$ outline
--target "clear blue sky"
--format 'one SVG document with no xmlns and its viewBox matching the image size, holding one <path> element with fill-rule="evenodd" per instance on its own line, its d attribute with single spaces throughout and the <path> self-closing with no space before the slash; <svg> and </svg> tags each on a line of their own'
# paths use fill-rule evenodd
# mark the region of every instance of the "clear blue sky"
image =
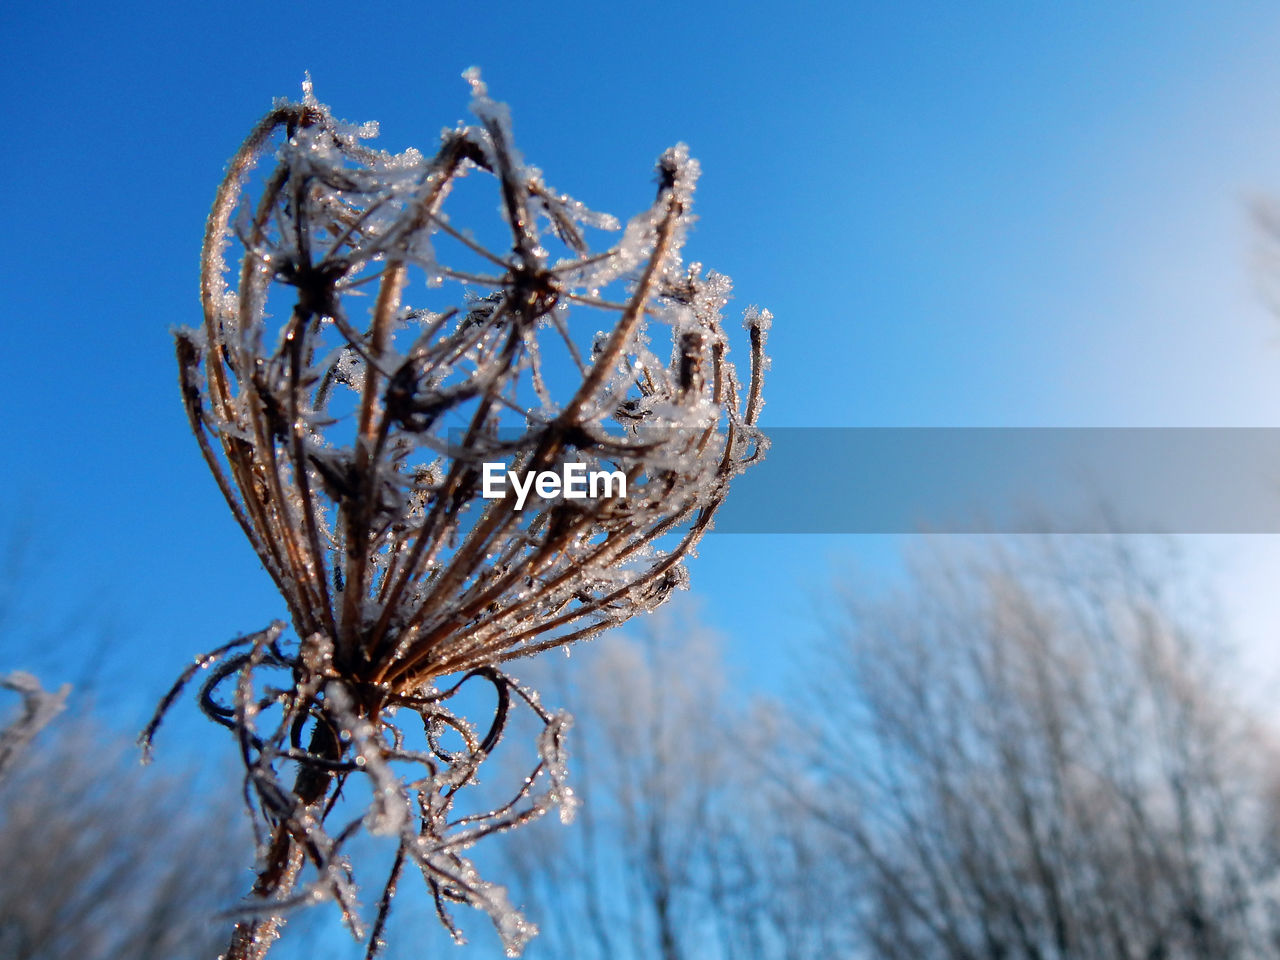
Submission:
<svg viewBox="0 0 1280 960">
<path fill-rule="evenodd" d="M 428 146 L 439 130 L 466 116 L 465 67 L 479 64 L 494 96 L 511 104 L 519 146 L 553 183 L 597 208 L 628 217 L 650 198 L 652 161 L 669 143 L 686 140 L 704 168 L 690 255 L 735 278 L 738 309 L 757 302 L 776 314 L 765 425 L 1274 425 L 1280 414 L 1280 328 L 1262 300 L 1249 201 L 1280 193 L 1280 9 L 1269 3 L 1110 3 L 592 4 L 10 4 L 0 16 L 0 71 L 9 141 L 2 158 L 8 228 L 0 232 L 6 365 L 0 386 L 5 422 L 0 458 L 1 519 L 11 526 L 26 517 L 33 536 L 31 602 L 53 608 L 83 604 L 113 620 L 143 705 L 188 657 L 284 612 L 205 472 L 179 406 L 169 328 L 198 321 L 197 256 L 203 221 L 227 157 L 275 96 L 296 96 L 309 69 L 319 98 L 348 120 L 381 120 L 383 147 Z M 711 536 L 690 569 L 711 621 L 731 636 L 740 667 L 776 675 L 832 562 L 886 568 L 899 545 L 892 538 Z"/>
</svg>

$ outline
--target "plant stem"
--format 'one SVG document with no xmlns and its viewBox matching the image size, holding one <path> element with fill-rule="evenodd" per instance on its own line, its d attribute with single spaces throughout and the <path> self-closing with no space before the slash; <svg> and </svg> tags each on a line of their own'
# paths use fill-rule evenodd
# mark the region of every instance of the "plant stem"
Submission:
<svg viewBox="0 0 1280 960">
<path fill-rule="evenodd" d="M 305 859 L 304 850 L 291 831 L 289 821 L 283 820 L 276 824 L 270 849 L 264 866 L 255 880 L 250 897 L 265 901 L 287 899 L 294 891 Z M 236 922 L 228 950 L 220 960 L 263 960 L 279 936 L 285 918 L 275 915 Z M 328 811 L 327 797 L 333 780 L 331 772 L 321 767 L 303 766 L 295 777 L 294 794 L 321 823 Z M 331 760 L 340 760 L 343 749 L 332 728 L 321 721 L 313 728 L 309 751 L 312 755 Z"/>
</svg>

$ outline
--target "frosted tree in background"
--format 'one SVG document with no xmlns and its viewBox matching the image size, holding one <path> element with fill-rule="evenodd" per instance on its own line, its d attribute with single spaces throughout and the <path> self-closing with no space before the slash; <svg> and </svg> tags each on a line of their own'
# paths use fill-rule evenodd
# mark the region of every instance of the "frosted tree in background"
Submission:
<svg viewBox="0 0 1280 960">
<path fill-rule="evenodd" d="M 1223 659 L 1173 564 L 1133 539 L 1083 538 L 997 541 L 969 551 L 940 551 L 916 568 L 901 593 L 879 602 L 850 598 L 813 693 L 816 723 L 810 782 L 793 790 L 797 807 L 825 829 L 827 857 L 837 864 L 850 926 L 857 930 L 866 956 L 883 960 L 999 957 L 1056 960 L 1221 960 L 1275 956 L 1280 939 L 1280 850 L 1275 841 L 1275 734 L 1248 711 L 1222 670 Z"/>
<path fill-rule="evenodd" d="M 154 770 L 141 773 L 127 739 L 110 730 L 110 718 L 85 716 L 83 698 L 71 705 L 71 714 L 50 725 L 0 782 L 0 876 L 0 957 L 16 960 L 212 960 L 227 940 L 213 914 L 239 891 L 249 836 L 230 795 L 201 798 L 189 775 Z"/>
<path fill-rule="evenodd" d="M 527 953 L 531 960 L 1146 960 L 1254 960 L 1276 956 L 1280 940 L 1280 845 L 1276 843 L 1278 743 L 1274 723 L 1248 706 L 1202 592 L 1150 538 L 1019 537 L 917 540 L 925 555 L 889 590 L 859 580 L 818 636 L 793 639 L 793 664 L 808 659 L 803 696 L 747 703 L 715 643 L 688 612 L 644 618 L 642 638 L 618 637 L 562 664 L 557 657 L 535 665 L 585 728 L 575 739 L 574 773 L 584 809 L 569 830 L 539 823 L 495 849 L 519 899 L 546 929 Z"/>
<path fill-rule="evenodd" d="M 504 662 L 586 638 L 656 606 L 687 581 L 683 561 L 706 531 L 733 478 L 761 456 L 766 442 L 757 430 L 768 312 L 747 310 L 751 376 L 740 384 L 720 320 L 730 281 L 681 260 L 698 166 L 679 145 L 659 159 L 657 201 L 625 226 L 618 241 L 594 253 L 588 239 L 621 225 L 552 189 L 514 148 L 508 114 L 471 72 L 475 124 L 446 131 L 435 154 L 378 152 L 363 144 L 377 128 L 343 125 L 306 89 L 302 103 L 279 103 L 252 131 L 231 163 L 207 223 L 202 264 L 203 326 L 177 335 L 184 401 L 200 448 L 238 522 L 288 605 L 295 642 L 279 622 L 201 657 L 166 697 L 145 741 L 184 683 L 203 671 L 200 705 L 233 733 L 244 761 L 246 795 L 259 831 L 260 871 L 227 957 L 265 956 L 286 909 L 324 897 L 337 901 L 352 932 L 376 954 L 390 903 L 406 865 L 420 870 L 448 927 L 451 900 L 487 910 L 513 956 L 534 932 L 464 855 L 475 841 L 558 808 L 571 815 L 562 740 L 568 717 L 546 711 L 533 694 L 500 671 Z M 498 741 L 513 702 L 527 706 L 541 723 L 538 766 L 497 809 L 460 813 L 454 801 Z M 573 464 L 626 478 L 626 496 L 486 498 L 483 465 L 498 462 L 524 478 Z M 370 930 L 361 918 L 344 845 L 361 827 L 399 841 Z M 449 201 L 480 178 L 496 186 L 505 237 L 454 224 Z M 473 679 L 493 686 L 497 703 L 492 721 L 478 728 L 449 708 L 452 695 Z"/>
<path fill-rule="evenodd" d="M 527 956 L 557 960 L 797 960 L 854 956 L 846 900 L 834 894 L 847 867 L 828 858 L 830 841 L 781 786 L 803 780 L 793 745 L 802 742 L 794 708 L 760 694 L 746 701 L 719 637 L 702 622 L 693 604 L 679 599 L 614 638 L 566 661 L 552 657 L 535 665 L 539 686 L 569 706 L 582 729 L 574 735 L 574 783 L 584 803 L 569 830 L 547 822 L 511 836 L 493 851 L 515 894 L 543 930 Z"/>
</svg>

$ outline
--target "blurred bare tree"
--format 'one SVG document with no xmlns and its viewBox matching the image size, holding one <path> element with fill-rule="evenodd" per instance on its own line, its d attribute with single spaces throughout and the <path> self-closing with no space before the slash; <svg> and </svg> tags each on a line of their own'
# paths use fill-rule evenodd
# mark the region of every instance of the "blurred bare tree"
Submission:
<svg viewBox="0 0 1280 960">
<path fill-rule="evenodd" d="M 132 738 L 111 725 L 121 719 L 93 715 L 93 688 L 109 655 L 100 625 L 86 621 L 82 628 L 29 598 L 40 595 L 40 557 L 32 552 L 21 523 L 0 522 L 0 562 L 7 573 L 0 588 L 0 624 L 6 643 L 0 677 L 0 958 L 7 960 L 211 960 L 218 955 L 223 923 L 214 937 L 207 926 L 216 912 L 232 905 L 238 897 L 244 855 L 252 840 L 234 801 L 197 796 L 197 779 L 142 770 Z M 7 669 L 20 663 L 26 667 L 59 665 L 88 686 L 42 682 L 29 671 Z"/>
<path fill-rule="evenodd" d="M 688 603 L 657 612 L 636 633 L 579 651 L 571 664 L 532 664 L 538 686 L 551 689 L 583 724 L 572 733 L 571 774 L 582 803 L 573 824 L 542 823 L 495 846 L 516 897 L 538 923 L 542 934 L 530 947 L 530 959 L 587 960 L 831 957 L 836 922 L 814 922 L 830 905 L 819 902 L 816 836 L 812 822 L 786 816 L 788 800 L 763 770 L 789 722 L 776 703 L 739 701 L 728 678 L 717 635 L 702 625 Z"/>
<path fill-rule="evenodd" d="M 553 680 L 536 678 L 588 721 L 571 742 L 571 774 L 583 803 L 574 825 L 545 824 L 498 845 L 515 894 L 544 931 L 529 955 L 567 960 L 863 957 L 883 960 L 1217 960 L 1276 956 L 1280 851 L 1275 840 L 1277 743 L 1234 688 L 1207 601 L 1162 544 L 1108 538 L 991 540 L 934 542 L 896 592 L 844 602 L 812 661 L 807 695 L 789 705 L 737 700 L 714 637 L 685 612 L 647 619 L 643 634 L 583 651 Z"/>
<path fill-rule="evenodd" d="M 10 766 L 0 792 L 0 954 L 7 960 L 213 960 L 224 938 L 222 928 L 208 925 L 215 912 L 234 902 L 241 879 L 239 866 L 251 841 L 237 810 L 193 801 L 191 783 L 140 770 L 136 751 L 125 737 L 104 732 L 83 717 L 52 723 Z M 21 726 L 30 713 L 27 709 L 9 728 Z"/>
<path fill-rule="evenodd" d="M 815 680 L 821 719 L 809 785 L 797 801 L 829 831 L 829 855 L 853 877 L 849 917 L 875 958 L 1034 958 L 1038 960 L 1214 960 L 1276 956 L 1278 849 L 1274 837 L 1275 741 L 1237 705 L 1214 652 L 1204 649 L 1204 627 L 1166 559 L 1115 538 L 1012 542 L 937 553 L 917 568 L 900 594 L 882 603 L 847 602 L 838 646 L 824 652 Z"/>
</svg>

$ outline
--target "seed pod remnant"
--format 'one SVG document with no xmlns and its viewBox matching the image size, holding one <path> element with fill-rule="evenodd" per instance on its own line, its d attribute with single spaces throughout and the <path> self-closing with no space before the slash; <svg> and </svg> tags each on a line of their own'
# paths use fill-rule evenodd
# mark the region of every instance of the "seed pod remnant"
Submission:
<svg viewBox="0 0 1280 960">
<path fill-rule="evenodd" d="M 708 530 L 733 478 L 762 457 L 768 442 L 758 430 L 767 312 L 748 310 L 750 376 L 739 383 L 720 316 L 731 290 L 727 278 L 681 261 L 698 167 L 681 144 L 662 154 L 654 205 L 628 223 L 616 242 L 592 253 L 588 238 L 620 226 L 554 189 L 515 151 L 508 114 L 471 71 L 473 124 L 447 130 L 434 154 L 377 152 L 364 143 L 377 129 L 342 124 L 306 88 L 302 103 L 278 102 L 234 155 L 207 224 L 202 259 L 203 326 L 176 334 L 183 399 L 200 448 L 238 522 L 287 603 L 298 644 L 290 650 L 279 624 L 221 652 L 201 697 L 207 714 L 238 732 L 256 796 L 265 867 L 254 890 L 264 906 L 242 924 L 231 956 L 262 956 L 275 933 L 271 912 L 295 898 L 304 860 L 318 873 L 312 888 L 350 906 L 338 838 L 325 833 L 326 805 L 345 777 L 367 775 L 374 795 L 365 825 L 401 836 L 401 851 L 369 941 L 372 956 L 403 861 L 421 866 L 440 906 L 454 898 L 488 909 L 514 951 L 529 933 L 458 851 L 481 834 L 515 825 L 567 798 L 559 737 L 567 718 L 552 715 L 498 668 L 506 661 L 590 637 L 658 604 L 686 581 L 683 560 Z M 459 829 L 441 813 L 498 739 L 512 692 L 542 717 L 541 794 L 525 785 L 511 804 Z M 520 510 L 513 497 L 482 498 L 483 465 L 498 461 L 523 474 L 562 470 L 567 463 L 626 475 L 626 497 L 534 498 Z M 447 709 L 449 675 L 483 678 L 500 690 L 500 715 L 483 741 Z M 502 220 L 470 230 L 455 224 L 450 200 L 465 208 L 478 179 L 493 183 Z M 396 710 L 421 716 L 431 748 L 414 754 L 392 719 Z M 434 737 L 443 726 L 465 731 L 466 750 L 444 751 Z M 254 672 L 272 670 L 272 696 L 254 694 Z M 279 710 L 274 732 L 260 721 L 265 710 Z M 280 777 L 285 764 L 296 766 L 292 789 Z M 393 769 L 417 764 L 408 780 Z"/>
</svg>

